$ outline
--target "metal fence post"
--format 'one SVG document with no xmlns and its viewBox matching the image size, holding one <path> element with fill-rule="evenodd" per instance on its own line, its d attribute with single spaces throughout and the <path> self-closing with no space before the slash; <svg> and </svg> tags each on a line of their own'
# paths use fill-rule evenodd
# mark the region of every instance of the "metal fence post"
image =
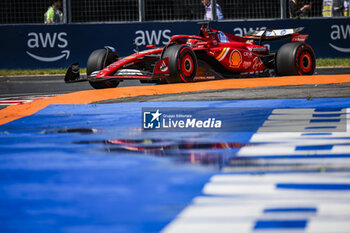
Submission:
<svg viewBox="0 0 350 233">
<path fill-rule="evenodd" d="M 67 13 L 66 11 L 67 19 L 67 23 L 71 23 L 72 21 L 72 15 L 71 4 L 71 0 L 66 0 L 67 4 L 66 7 L 67 5 L 66 9 Z"/>
<path fill-rule="evenodd" d="M 67 11 L 67 0 L 63 0 L 62 2 L 63 6 L 62 5 L 63 9 L 63 23 L 65 23 L 66 25 L 68 16 Z"/>
<path fill-rule="evenodd" d="M 212 18 L 213 16 L 212 20 L 217 20 L 216 7 L 216 0 L 211 0 L 211 4 Z"/>
<path fill-rule="evenodd" d="M 280 7 L 281 15 L 280 13 L 281 19 L 283 19 L 287 18 L 286 15 L 287 8 L 286 5 L 286 0 L 280 0 Z"/>
<path fill-rule="evenodd" d="M 140 0 L 138 1 L 139 11 L 139 22 L 141 22 L 145 21 L 145 7 L 144 0 Z"/>
</svg>

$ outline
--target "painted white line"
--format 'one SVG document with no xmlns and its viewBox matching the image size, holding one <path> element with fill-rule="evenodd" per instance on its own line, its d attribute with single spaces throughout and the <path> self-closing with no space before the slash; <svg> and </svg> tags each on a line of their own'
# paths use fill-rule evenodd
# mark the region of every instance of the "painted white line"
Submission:
<svg viewBox="0 0 350 233">
<path fill-rule="evenodd" d="M 343 176 L 337 176 L 326 173 L 321 173 L 316 175 L 312 174 L 303 173 L 301 174 L 280 174 L 258 175 L 214 175 L 210 180 L 211 183 L 248 183 L 246 182 L 252 183 L 256 183 L 256 182 L 260 183 L 264 182 L 265 183 L 272 183 L 288 181 L 295 182 L 319 182 L 319 183 L 328 181 L 332 183 L 350 183 L 350 178 Z"/>
<path fill-rule="evenodd" d="M 314 221 L 310 221 L 307 226 L 306 233 L 349 233 L 350 231 L 350 223 L 349 219 L 337 220 L 328 220 L 324 219 L 322 220 Z"/>
<path fill-rule="evenodd" d="M 179 222 L 175 221 L 166 227 L 162 232 L 165 233 L 211 233 L 215 232 L 226 233 L 238 232 L 240 233 L 251 232 L 254 225 L 250 220 L 245 222 L 239 221 L 235 222 L 234 220 L 228 221 L 221 221 L 223 222 L 212 220 L 203 221 L 195 222 L 187 222 L 182 220 L 178 221 Z"/>
</svg>

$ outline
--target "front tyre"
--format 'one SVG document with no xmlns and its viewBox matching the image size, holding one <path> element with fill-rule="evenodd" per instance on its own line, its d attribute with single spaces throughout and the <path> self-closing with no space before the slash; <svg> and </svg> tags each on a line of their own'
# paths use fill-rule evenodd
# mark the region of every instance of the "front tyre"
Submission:
<svg viewBox="0 0 350 233">
<path fill-rule="evenodd" d="M 108 54 L 107 50 L 105 49 L 100 49 L 93 52 L 92 52 L 88 59 L 87 64 L 87 76 L 90 76 L 93 72 L 102 70 L 104 68 L 115 61 L 115 59 L 116 59 L 112 53 Z M 112 80 L 109 80 L 105 81 L 99 81 L 97 82 L 89 81 L 90 85 L 94 88 L 97 89 L 114 88 L 118 86 L 119 82 L 119 81 Z"/>
<path fill-rule="evenodd" d="M 289 43 L 282 46 L 279 50 L 276 57 L 276 71 L 277 75 L 285 76 L 292 75 L 310 75 L 314 74 L 316 66 L 316 62 L 315 55 L 311 47 L 307 44 L 297 42 L 299 43 Z"/>
<path fill-rule="evenodd" d="M 192 82 L 197 72 L 197 59 L 195 54 L 192 49 L 187 46 L 181 45 L 174 45 L 167 48 L 163 54 L 162 58 L 169 58 L 169 66 L 170 76 L 166 79 L 168 83 L 178 83 L 185 82 L 183 83 Z"/>
</svg>

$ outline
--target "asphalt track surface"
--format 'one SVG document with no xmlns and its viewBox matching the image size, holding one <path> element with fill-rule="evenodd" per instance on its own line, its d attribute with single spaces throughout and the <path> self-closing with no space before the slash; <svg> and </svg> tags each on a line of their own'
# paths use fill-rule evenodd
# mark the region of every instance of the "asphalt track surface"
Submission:
<svg viewBox="0 0 350 233">
<path fill-rule="evenodd" d="M 86 90 L 94 90 L 87 82 L 81 82 L 77 83 L 67 84 L 63 82 L 63 76 L 29 76 L 27 77 L 0 77 L 0 98 L 12 97 L 33 96 L 48 95 L 63 94 L 77 91 Z M 350 67 L 345 68 L 321 68 L 316 70 L 316 75 L 332 74 L 350 74 Z M 138 81 L 125 81 L 120 83 L 119 87 L 131 86 L 150 85 L 154 84 L 142 84 Z"/>
</svg>

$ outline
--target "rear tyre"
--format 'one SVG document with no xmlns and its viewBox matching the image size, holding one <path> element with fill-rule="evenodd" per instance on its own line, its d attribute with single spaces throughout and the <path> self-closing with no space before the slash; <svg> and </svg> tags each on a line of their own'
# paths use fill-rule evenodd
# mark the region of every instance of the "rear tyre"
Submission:
<svg viewBox="0 0 350 233">
<path fill-rule="evenodd" d="M 285 76 L 292 75 L 310 75 L 314 74 L 316 66 L 315 54 L 310 46 L 304 43 L 289 43 L 282 46 L 279 50 L 276 57 L 276 71 L 277 75 Z"/>
<path fill-rule="evenodd" d="M 100 49 L 93 52 L 92 52 L 88 59 L 87 64 L 87 76 L 90 76 L 93 72 L 102 70 L 104 68 L 115 61 L 116 58 L 114 57 L 115 55 L 111 53 L 107 56 L 107 50 L 105 49 Z M 120 81 L 111 80 L 107 80 L 109 81 L 101 81 L 95 82 L 89 81 L 90 85 L 94 88 L 97 89 L 114 88 L 118 86 L 119 82 Z"/>
<path fill-rule="evenodd" d="M 174 45 L 167 48 L 163 54 L 162 58 L 169 58 L 169 68 L 170 76 L 166 79 L 167 83 L 178 83 L 185 82 L 183 83 L 192 82 L 197 72 L 197 59 L 195 54 L 192 49 L 187 46 L 181 45 Z"/>
</svg>

